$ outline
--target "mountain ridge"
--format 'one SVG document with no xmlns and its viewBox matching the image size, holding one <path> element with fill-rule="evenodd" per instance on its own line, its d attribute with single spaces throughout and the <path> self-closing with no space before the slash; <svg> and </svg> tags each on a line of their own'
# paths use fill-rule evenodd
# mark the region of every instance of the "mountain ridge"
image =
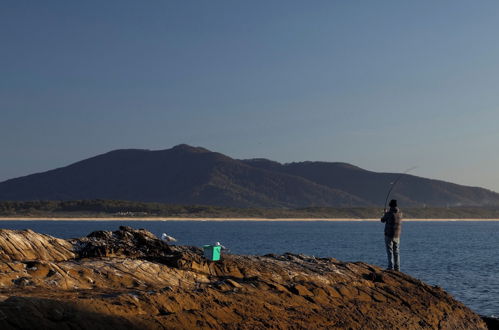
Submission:
<svg viewBox="0 0 499 330">
<path fill-rule="evenodd" d="M 348 163 L 315 161 L 284 163 L 262 158 L 240 160 L 203 148 L 181 144 L 169 149 L 158 150 L 138 149 L 117 149 L 58 168 L 0 182 L 0 200 L 64 200 L 103 199 L 169 203 L 174 204 L 195 204 L 240 207 L 288 208 L 305 207 L 341 207 L 382 205 L 391 182 L 401 175 L 401 179 L 391 194 L 405 206 L 466 206 L 499 205 L 499 194 L 483 188 L 465 186 L 439 180 L 429 179 L 407 174 L 373 172 Z"/>
</svg>

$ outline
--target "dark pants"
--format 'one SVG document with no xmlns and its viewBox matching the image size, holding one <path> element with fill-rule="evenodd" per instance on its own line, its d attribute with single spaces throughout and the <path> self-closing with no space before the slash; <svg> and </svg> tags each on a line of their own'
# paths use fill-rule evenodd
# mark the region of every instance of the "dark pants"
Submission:
<svg viewBox="0 0 499 330">
<path fill-rule="evenodd" d="M 400 249 L 399 251 L 400 243 L 400 238 L 393 238 L 386 236 L 385 237 L 385 242 L 387 254 L 388 261 L 388 265 L 387 269 L 392 270 L 400 271 Z"/>
</svg>

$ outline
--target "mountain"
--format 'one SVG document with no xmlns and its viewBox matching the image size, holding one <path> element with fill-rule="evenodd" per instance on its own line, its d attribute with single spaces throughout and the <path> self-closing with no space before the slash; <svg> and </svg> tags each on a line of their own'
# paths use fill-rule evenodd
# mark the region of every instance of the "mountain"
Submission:
<svg viewBox="0 0 499 330">
<path fill-rule="evenodd" d="M 170 203 L 175 204 L 197 204 L 242 207 L 286 207 L 290 208 L 320 206 L 383 206 L 387 190 L 399 174 L 371 172 L 346 163 L 306 162 L 284 164 L 264 159 L 237 160 L 203 148 L 179 145 L 170 149 L 156 151 L 133 149 L 116 150 L 60 168 L 9 180 L 0 183 L 0 200 L 61 200 L 106 199 Z M 464 186 L 437 180 L 432 180 L 404 174 L 392 193 L 392 197 L 399 199 L 403 206 L 456 206 L 499 205 L 499 194 L 482 188 Z"/>
<path fill-rule="evenodd" d="M 309 161 L 296 163 L 282 164 L 273 161 L 262 159 L 246 160 L 244 162 L 253 166 L 291 175 L 302 177 L 310 181 L 354 195 L 365 201 L 370 205 L 383 205 L 391 185 L 400 175 L 400 178 L 390 196 L 399 200 L 401 205 L 418 206 L 468 206 L 497 205 L 499 201 L 499 194 L 483 188 L 465 186 L 438 180 L 428 179 L 406 174 L 390 173 L 380 173 L 369 171 L 347 163 L 331 162 L 313 162 Z"/>
</svg>

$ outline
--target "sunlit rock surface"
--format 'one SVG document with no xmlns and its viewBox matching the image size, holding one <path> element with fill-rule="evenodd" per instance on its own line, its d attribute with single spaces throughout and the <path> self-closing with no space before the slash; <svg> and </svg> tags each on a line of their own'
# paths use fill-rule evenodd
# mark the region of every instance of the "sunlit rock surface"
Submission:
<svg viewBox="0 0 499 330">
<path fill-rule="evenodd" d="M 216 328 L 237 329 L 286 328 L 391 329 L 487 329 L 479 316 L 438 287 L 433 287 L 402 273 L 384 270 L 364 263 L 345 263 L 331 258 L 317 258 L 294 254 L 257 256 L 223 255 L 222 261 L 214 262 L 204 259 L 200 249 L 192 247 L 170 246 L 147 231 L 121 227 L 117 232 L 99 231 L 79 239 L 63 240 L 29 231 L 0 230 L 0 329 L 109 329 Z"/>
</svg>

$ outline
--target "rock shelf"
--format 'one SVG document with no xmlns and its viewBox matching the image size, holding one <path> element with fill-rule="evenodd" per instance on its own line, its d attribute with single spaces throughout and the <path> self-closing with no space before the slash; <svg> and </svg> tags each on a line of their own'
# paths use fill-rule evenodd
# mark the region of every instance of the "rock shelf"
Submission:
<svg viewBox="0 0 499 330">
<path fill-rule="evenodd" d="M 488 329 L 480 317 L 440 288 L 428 285 L 401 272 L 389 271 L 361 262 L 347 263 L 331 258 L 319 258 L 295 254 L 252 256 L 223 254 L 222 260 L 216 262 L 205 260 L 200 248 L 168 245 L 146 230 L 121 227 L 116 231 L 98 231 L 81 238 L 64 240 L 26 230 L 0 230 L 0 329 L 42 328 L 47 329 L 189 329 L 195 328 L 236 329 L 309 329 L 313 328 L 348 329 Z"/>
</svg>

